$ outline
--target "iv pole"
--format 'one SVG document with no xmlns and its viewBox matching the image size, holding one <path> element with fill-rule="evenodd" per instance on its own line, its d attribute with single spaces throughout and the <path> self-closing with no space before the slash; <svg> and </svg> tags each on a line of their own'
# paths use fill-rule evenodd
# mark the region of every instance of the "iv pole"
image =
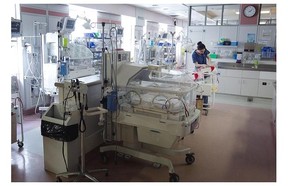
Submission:
<svg viewBox="0 0 288 186">
<path fill-rule="evenodd" d="M 75 95 L 75 99 L 78 92 L 78 99 L 80 115 L 80 124 L 79 122 L 80 128 L 79 130 L 80 134 L 80 144 L 81 166 L 80 171 L 74 172 L 67 172 L 61 173 L 56 175 L 56 181 L 58 182 L 62 182 L 61 178 L 59 177 L 63 176 L 67 176 L 78 175 L 78 177 L 82 176 L 86 177 L 95 182 L 99 182 L 96 178 L 89 174 L 89 173 L 96 172 L 106 172 L 106 177 L 108 174 L 108 169 L 98 169 L 87 171 L 86 172 L 85 165 L 85 146 L 84 144 L 86 127 L 84 117 L 84 112 L 86 116 L 99 115 L 103 115 L 101 114 L 107 113 L 107 110 L 99 107 L 89 109 L 84 111 L 84 103 L 83 105 L 80 100 L 81 92 L 83 96 L 83 102 L 85 96 L 87 102 L 87 94 L 80 91 L 81 86 L 78 79 L 76 79 L 76 85 L 70 85 L 72 86 L 76 86 L 76 91 L 74 91 Z M 58 37 L 59 41 L 59 49 L 62 44 L 61 43 L 62 34 L 60 34 L 60 30 L 57 32 L 59 33 Z M 59 50 L 59 60 L 60 58 L 64 56 L 60 56 L 62 54 L 61 53 Z"/>
</svg>

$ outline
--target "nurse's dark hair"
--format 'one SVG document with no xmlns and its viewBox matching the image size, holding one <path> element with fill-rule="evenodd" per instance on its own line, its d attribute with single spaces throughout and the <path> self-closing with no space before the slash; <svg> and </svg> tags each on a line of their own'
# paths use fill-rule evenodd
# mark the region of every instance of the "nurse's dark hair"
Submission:
<svg viewBox="0 0 288 186">
<path fill-rule="evenodd" d="M 206 47 L 200 40 L 197 44 L 197 49 L 200 50 L 206 49 Z"/>
</svg>

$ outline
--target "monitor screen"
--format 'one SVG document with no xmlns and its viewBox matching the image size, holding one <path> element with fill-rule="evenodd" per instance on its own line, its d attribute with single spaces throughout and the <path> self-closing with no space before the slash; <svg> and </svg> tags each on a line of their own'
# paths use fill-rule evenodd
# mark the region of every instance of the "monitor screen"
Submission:
<svg viewBox="0 0 288 186">
<path fill-rule="evenodd" d="M 21 36 L 22 32 L 21 34 L 22 31 L 21 26 L 21 20 L 18 20 L 15 19 L 11 20 L 11 36 L 13 37 L 17 37 Z"/>
<path fill-rule="evenodd" d="M 66 27 L 66 29 L 73 29 L 75 24 L 75 20 L 67 20 Z"/>
<path fill-rule="evenodd" d="M 122 28 L 118 28 L 117 31 L 117 35 L 119 36 L 123 36 L 123 29 Z"/>
<path fill-rule="evenodd" d="M 162 35 L 163 36 L 161 37 L 166 39 L 168 35 L 169 34 L 165 33 Z"/>
<path fill-rule="evenodd" d="M 76 19 L 68 17 L 65 17 L 61 19 L 59 23 L 58 21 L 58 24 L 60 28 L 60 32 L 63 33 L 70 33 L 74 31 L 75 27 Z"/>
</svg>

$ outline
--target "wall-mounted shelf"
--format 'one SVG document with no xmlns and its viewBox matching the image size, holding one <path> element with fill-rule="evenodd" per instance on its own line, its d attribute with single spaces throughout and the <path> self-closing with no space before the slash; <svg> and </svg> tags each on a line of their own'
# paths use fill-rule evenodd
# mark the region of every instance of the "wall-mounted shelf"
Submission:
<svg viewBox="0 0 288 186">
<path fill-rule="evenodd" d="M 237 48 L 238 46 L 224 45 L 215 45 L 212 47 L 223 48 Z"/>
</svg>

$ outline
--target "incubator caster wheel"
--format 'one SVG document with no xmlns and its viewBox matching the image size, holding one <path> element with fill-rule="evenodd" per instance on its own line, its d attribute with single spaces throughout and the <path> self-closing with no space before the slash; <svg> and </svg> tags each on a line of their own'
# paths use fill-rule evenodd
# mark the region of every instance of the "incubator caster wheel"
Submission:
<svg viewBox="0 0 288 186">
<path fill-rule="evenodd" d="M 24 146 L 23 142 L 18 141 L 18 147 L 21 148 Z"/>
<path fill-rule="evenodd" d="M 153 165 L 153 167 L 158 168 L 162 167 L 161 166 L 161 164 L 159 163 L 154 162 Z"/>
<path fill-rule="evenodd" d="M 172 182 L 179 182 L 179 176 L 175 173 L 170 173 L 170 176 L 169 181 Z"/>
<path fill-rule="evenodd" d="M 105 176 L 108 176 L 109 174 L 109 172 L 107 170 L 105 173 Z"/>
<path fill-rule="evenodd" d="M 195 160 L 194 153 L 189 153 L 191 154 L 186 154 L 186 156 L 185 160 L 188 165 L 190 165 L 195 162 Z"/>
<path fill-rule="evenodd" d="M 105 153 L 101 153 L 100 155 L 103 162 L 104 163 L 106 164 L 108 162 L 108 158 L 106 154 Z"/>
<path fill-rule="evenodd" d="M 56 182 L 62 182 L 62 179 L 59 177 L 57 177 L 56 180 Z"/>
<path fill-rule="evenodd" d="M 131 155 L 125 154 L 124 157 L 126 160 L 130 159 L 131 157 Z"/>
<path fill-rule="evenodd" d="M 119 152 L 118 151 L 117 156 L 122 158 L 124 155 L 123 153 Z"/>
</svg>

